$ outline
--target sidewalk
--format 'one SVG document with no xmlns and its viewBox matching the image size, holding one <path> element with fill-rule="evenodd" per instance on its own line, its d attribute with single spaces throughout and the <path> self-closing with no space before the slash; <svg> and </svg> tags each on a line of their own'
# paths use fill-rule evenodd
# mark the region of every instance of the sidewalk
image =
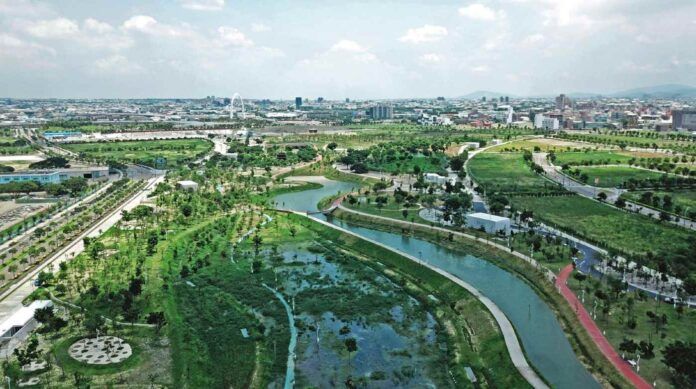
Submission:
<svg viewBox="0 0 696 389">
<path fill-rule="evenodd" d="M 648 389 L 652 386 L 638 375 L 628 363 L 621 358 L 608 341 L 577 297 L 567 286 L 566 282 L 573 269 L 572 264 L 567 266 L 560 272 L 556 281 L 556 285 L 562 295 L 571 307 L 575 307 L 578 319 L 590 336 L 602 353 L 623 376 L 637 388 L 642 389 Z"/>
</svg>

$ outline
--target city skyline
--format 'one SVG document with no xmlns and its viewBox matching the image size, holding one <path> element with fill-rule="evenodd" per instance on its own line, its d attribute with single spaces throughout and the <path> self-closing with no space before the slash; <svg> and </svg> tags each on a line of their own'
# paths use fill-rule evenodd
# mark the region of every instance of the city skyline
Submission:
<svg viewBox="0 0 696 389">
<path fill-rule="evenodd" d="M 661 84 L 696 84 L 696 48 L 685 43 L 696 39 L 696 5 L 682 0 L 636 4 L 628 1 L 463 1 L 409 2 L 277 2 L 265 5 L 247 1 L 187 0 L 164 3 L 121 2 L 117 8 L 107 2 L 92 2 L 88 5 L 67 1 L 47 3 L 7 0 L 0 2 L 0 89 L 5 97 L 30 98 L 116 98 L 229 96 L 236 91 L 246 98 L 292 99 L 296 96 L 323 96 L 328 99 L 369 98 L 458 97 L 481 89 L 519 96 L 554 95 L 563 92 L 611 93 L 621 90 Z"/>
</svg>

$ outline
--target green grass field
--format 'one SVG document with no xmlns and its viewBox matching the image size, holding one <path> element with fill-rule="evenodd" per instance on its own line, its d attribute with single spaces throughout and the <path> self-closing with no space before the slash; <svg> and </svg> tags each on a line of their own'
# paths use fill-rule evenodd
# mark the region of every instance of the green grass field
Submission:
<svg viewBox="0 0 696 389">
<path fill-rule="evenodd" d="M 138 163 L 150 166 L 154 166 L 156 158 L 162 157 L 166 159 L 167 167 L 173 167 L 192 160 L 202 155 L 212 148 L 212 144 L 209 140 L 197 139 L 178 139 L 174 140 L 132 141 L 118 142 L 76 143 L 61 145 L 65 149 L 75 152 L 88 159 L 94 159 L 102 161 L 111 160 L 122 162 Z"/>
<path fill-rule="evenodd" d="M 580 196 L 538 197 L 520 196 L 511 198 L 511 202 L 516 208 L 533 210 L 535 219 L 540 219 L 564 230 L 574 233 L 587 240 L 628 255 L 643 256 L 649 251 L 659 255 L 645 260 L 649 266 L 656 268 L 659 260 L 664 259 L 674 270 L 684 273 L 696 270 L 696 265 L 690 257 L 689 250 L 693 250 L 694 232 L 665 223 L 661 223 L 646 216 L 624 212 L 592 200 Z"/>
<path fill-rule="evenodd" d="M 554 164 L 559 165 L 567 164 L 572 165 L 598 165 L 621 164 L 627 164 L 632 160 L 639 160 L 643 158 L 650 159 L 663 158 L 668 156 L 662 153 L 637 152 L 623 151 L 596 150 L 598 151 L 568 152 L 557 153 Z"/>
<path fill-rule="evenodd" d="M 592 185 L 600 187 L 618 187 L 629 180 L 635 180 L 658 179 L 664 175 L 663 173 L 625 166 L 607 166 L 603 167 L 583 167 L 579 168 L 580 172 L 586 174 L 589 178 L 587 182 Z"/>
<path fill-rule="evenodd" d="M 523 159 L 522 153 L 479 153 L 467 163 L 469 173 L 476 183 L 484 187 L 487 193 L 499 192 L 524 193 L 534 193 L 554 191 L 558 189 L 557 185 L 534 173 L 525 163 Z"/>
</svg>

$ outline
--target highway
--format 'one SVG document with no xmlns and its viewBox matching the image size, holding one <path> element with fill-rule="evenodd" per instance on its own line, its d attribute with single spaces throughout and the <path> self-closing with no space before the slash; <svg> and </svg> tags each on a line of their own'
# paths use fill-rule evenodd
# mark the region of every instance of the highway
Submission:
<svg viewBox="0 0 696 389">
<path fill-rule="evenodd" d="M 107 214 L 91 227 L 81 234 L 39 266 L 23 276 L 21 279 L 16 282 L 7 290 L 0 295 L 0 322 L 4 320 L 17 310 L 21 308 L 22 302 L 35 288 L 33 285 L 33 280 L 39 272 L 47 268 L 52 271 L 56 271 L 58 267 L 57 265 L 76 256 L 84 250 L 83 238 L 88 237 L 97 237 L 117 223 L 121 218 L 121 210 L 131 210 L 141 203 L 154 188 L 157 184 L 163 180 L 165 176 L 159 176 L 149 179 L 147 185 L 132 196 L 118 207 Z"/>
</svg>

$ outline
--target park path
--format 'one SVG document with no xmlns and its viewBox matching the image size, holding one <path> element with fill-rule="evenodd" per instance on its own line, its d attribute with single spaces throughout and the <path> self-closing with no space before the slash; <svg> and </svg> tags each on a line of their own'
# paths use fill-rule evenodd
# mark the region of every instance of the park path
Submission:
<svg viewBox="0 0 696 389">
<path fill-rule="evenodd" d="M 591 317 L 589 313 L 578 299 L 576 295 L 570 290 L 566 284 L 567 279 L 574 269 L 571 263 L 561 270 L 556 280 L 556 285 L 562 295 L 571 307 L 575 307 L 576 315 L 578 319 L 602 353 L 622 375 L 638 389 L 648 389 L 652 386 L 640 376 L 627 362 L 623 360 L 608 341 Z"/>
</svg>

